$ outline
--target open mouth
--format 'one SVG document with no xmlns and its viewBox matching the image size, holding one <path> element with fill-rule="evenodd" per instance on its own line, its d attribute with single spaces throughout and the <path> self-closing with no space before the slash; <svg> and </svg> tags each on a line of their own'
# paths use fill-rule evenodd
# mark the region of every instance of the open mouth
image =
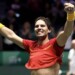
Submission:
<svg viewBox="0 0 75 75">
<path fill-rule="evenodd" d="M 44 33 L 42 32 L 36 32 L 39 34 Z"/>
</svg>

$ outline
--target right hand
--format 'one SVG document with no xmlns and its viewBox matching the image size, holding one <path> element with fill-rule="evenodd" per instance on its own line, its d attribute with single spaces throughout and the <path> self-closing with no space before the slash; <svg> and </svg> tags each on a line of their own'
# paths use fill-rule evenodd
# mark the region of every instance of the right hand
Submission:
<svg viewBox="0 0 75 75">
<path fill-rule="evenodd" d="M 68 13 L 73 13 L 75 8 L 74 9 L 74 4 L 70 3 L 65 3 L 64 6 L 65 6 L 64 10 Z"/>
</svg>

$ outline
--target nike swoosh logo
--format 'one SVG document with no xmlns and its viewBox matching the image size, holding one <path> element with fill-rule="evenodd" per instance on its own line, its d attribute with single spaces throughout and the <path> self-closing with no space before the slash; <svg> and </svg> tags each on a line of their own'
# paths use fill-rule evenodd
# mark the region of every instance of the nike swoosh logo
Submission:
<svg viewBox="0 0 75 75">
<path fill-rule="evenodd" d="M 41 50 L 47 50 L 53 46 L 51 45 L 49 45 L 49 46 Z M 29 47 L 30 51 L 32 51 L 31 47 L 30 49 Z"/>
<path fill-rule="evenodd" d="M 47 50 L 51 47 L 53 46 L 51 45 L 49 45 L 49 46 L 43 49 L 43 50 Z"/>
</svg>

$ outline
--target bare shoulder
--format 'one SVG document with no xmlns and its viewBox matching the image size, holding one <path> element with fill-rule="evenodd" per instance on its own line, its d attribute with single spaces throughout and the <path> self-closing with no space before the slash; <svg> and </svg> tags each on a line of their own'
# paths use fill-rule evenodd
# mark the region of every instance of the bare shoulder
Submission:
<svg viewBox="0 0 75 75">
<path fill-rule="evenodd" d="M 72 44 L 75 44 L 75 38 L 73 41 L 72 39 Z"/>
</svg>

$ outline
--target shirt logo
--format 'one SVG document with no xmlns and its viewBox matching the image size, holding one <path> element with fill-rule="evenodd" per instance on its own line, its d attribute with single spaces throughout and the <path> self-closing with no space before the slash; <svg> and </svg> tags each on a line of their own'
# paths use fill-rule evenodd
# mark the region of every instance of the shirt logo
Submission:
<svg viewBox="0 0 75 75">
<path fill-rule="evenodd" d="M 43 49 L 43 50 L 47 50 L 53 46 L 51 45 L 49 45 L 49 46 Z"/>
<path fill-rule="evenodd" d="M 41 50 L 47 50 L 52 47 L 52 45 L 48 45 L 50 46 L 46 47 L 43 49 Z M 34 51 L 30 48 L 29 48 L 31 52 Z"/>
</svg>

